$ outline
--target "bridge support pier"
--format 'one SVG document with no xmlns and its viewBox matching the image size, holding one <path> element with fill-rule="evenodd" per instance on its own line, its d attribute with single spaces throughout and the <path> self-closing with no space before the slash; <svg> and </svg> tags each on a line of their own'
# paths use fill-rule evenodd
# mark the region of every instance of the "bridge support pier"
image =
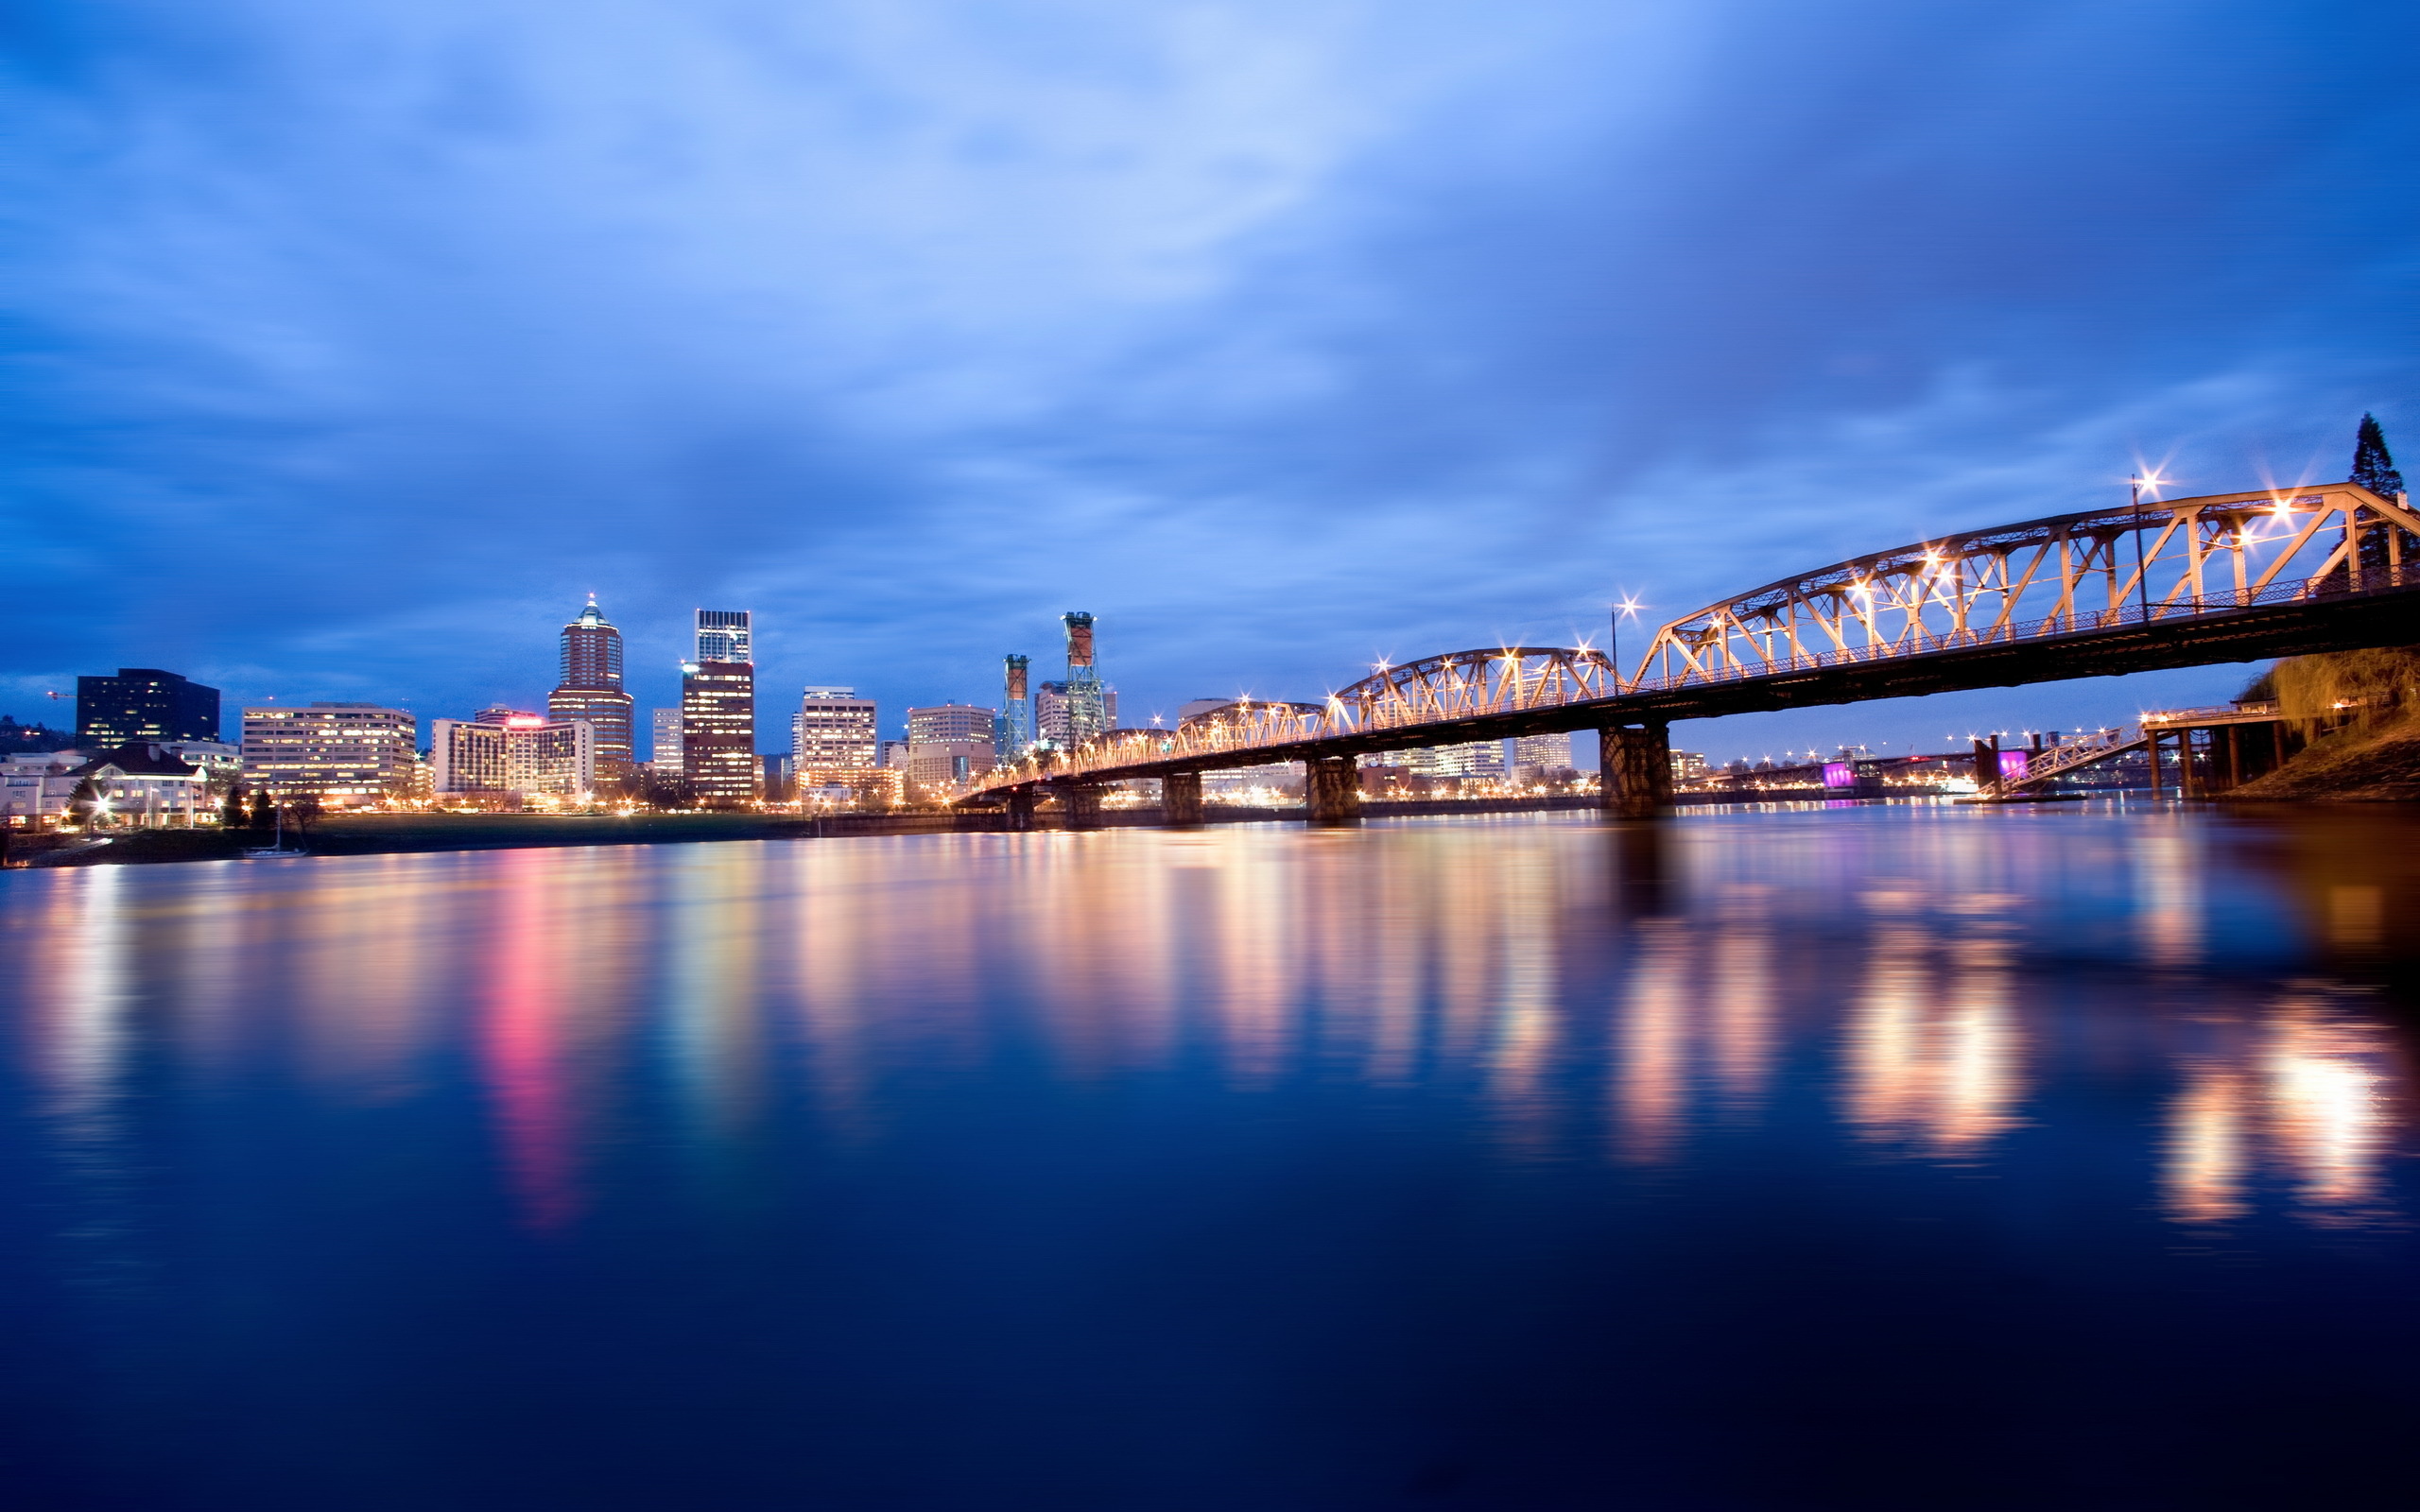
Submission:
<svg viewBox="0 0 2420 1512">
<path fill-rule="evenodd" d="M 1164 823 L 1169 827 L 1197 827 L 1202 823 L 1202 780 L 1200 772 L 1182 772 L 1166 775 L 1161 781 Z"/>
<path fill-rule="evenodd" d="M 1305 799 L 1308 821 L 1317 824 L 1341 824 L 1357 822 L 1361 816 L 1357 762 L 1351 757 L 1318 757 L 1305 762 Z"/>
<path fill-rule="evenodd" d="M 1064 828 L 1071 830 L 1086 830 L 1098 827 L 1101 792 L 1098 785 L 1084 784 L 1071 784 L 1061 789 Z"/>
<path fill-rule="evenodd" d="M 1609 726 L 1599 730 L 1601 808 L 1611 816 L 1626 818 L 1651 818 L 1668 812 L 1671 803 L 1671 768 L 1668 725 L 1652 723 L 1637 727 Z"/>
<path fill-rule="evenodd" d="M 1026 832 L 1033 829 L 1036 801 L 1034 789 L 1028 786 L 1011 789 L 1006 809 L 1008 830 L 1013 832 Z"/>
</svg>

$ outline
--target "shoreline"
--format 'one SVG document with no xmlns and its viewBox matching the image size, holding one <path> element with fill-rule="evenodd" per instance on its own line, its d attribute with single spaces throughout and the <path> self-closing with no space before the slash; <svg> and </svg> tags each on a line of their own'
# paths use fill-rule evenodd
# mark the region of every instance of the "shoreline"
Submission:
<svg viewBox="0 0 2420 1512">
<path fill-rule="evenodd" d="M 908 834 L 1012 833 L 1001 808 L 800 816 L 753 814 L 538 815 L 369 815 L 323 817 L 304 835 L 288 834 L 287 843 L 304 856 L 348 856 L 577 847 L 823 839 Z M 95 847 L 84 837 L 41 836 L 41 847 L 29 854 L 23 835 L 11 846 L 10 869 L 52 869 L 106 865 L 153 865 L 236 859 L 268 842 L 258 831 L 131 830 Z M 1508 799 L 1365 801 L 1359 814 L 1367 819 L 1599 811 L 1594 794 Z M 1927 796 L 1829 796 L 1817 789 L 1678 794 L 1673 807 L 1685 810 L 1772 804 L 1871 805 L 1919 800 Z M 1204 807 L 1203 825 L 1306 821 L 1302 805 L 1251 807 L 1212 804 Z M 1101 811 L 1088 829 L 1159 828 L 1166 822 L 1157 805 Z M 1055 812 L 1044 812 L 1030 833 L 1066 831 Z M 2122 799 L 2128 789 L 2078 794 L 2094 799 Z"/>
</svg>

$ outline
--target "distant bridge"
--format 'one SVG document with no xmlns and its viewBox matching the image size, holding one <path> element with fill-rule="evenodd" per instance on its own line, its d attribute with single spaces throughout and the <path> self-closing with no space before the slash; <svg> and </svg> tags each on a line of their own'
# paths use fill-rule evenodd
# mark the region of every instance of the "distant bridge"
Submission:
<svg viewBox="0 0 2420 1512">
<path fill-rule="evenodd" d="M 1629 815 L 1653 814 L 1669 802 L 1668 724 L 1673 721 L 2420 641 L 2420 515 L 2351 483 L 2174 500 L 2062 515 L 1903 546 L 1763 586 L 1661 626 L 1628 674 L 1595 648 L 1500 647 L 1456 652 L 1387 666 L 1315 703 L 1240 701 L 1170 730 L 1115 731 L 1068 751 L 1044 752 L 982 776 L 960 802 L 1007 802 L 1023 815 L 1044 790 L 1056 790 L 1077 816 L 1095 806 L 1100 783 L 1159 778 L 1171 823 L 1199 817 L 1202 771 L 1303 761 L 1310 817 L 1339 821 L 1358 812 L 1357 759 L 1365 754 L 1564 730 L 1599 730 L 1606 807 Z"/>
</svg>

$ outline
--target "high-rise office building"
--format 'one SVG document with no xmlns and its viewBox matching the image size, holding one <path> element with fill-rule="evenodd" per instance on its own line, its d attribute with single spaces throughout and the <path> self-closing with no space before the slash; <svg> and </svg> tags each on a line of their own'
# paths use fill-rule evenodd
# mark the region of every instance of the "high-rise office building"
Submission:
<svg viewBox="0 0 2420 1512">
<path fill-rule="evenodd" d="M 619 630 L 604 619 L 593 595 L 579 616 L 564 627 L 561 634 L 560 684 L 548 696 L 547 714 L 555 721 L 586 721 L 594 730 L 596 776 L 599 781 L 615 781 L 625 775 L 634 763 L 633 700 L 623 689 L 623 647 Z"/>
<path fill-rule="evenodd" d="M 313 793 L 330 806 L 357 806 L 386 799 L 406 780 L 416 753 L 417 720 L 410 713 L 366 703 L 317 702 L 304 706 L 246 708 L 242 713 L 244 774 L 249 784 L 281 798 Z"/>
<path fill-rule="evenodd" d="M 741 807 L 757 799 L 761 775 L 754 747 L 753 665 L 747 661 L 701 658 L 683 666 L 681 740 L 683 767 L 695 801 L 705 807 Z M 748 653 L 750 639 L 749 611 L 698 610 L 699 648 Z"/>
<path fill-rule="evenodd" d="M 220 691 L 159 669 L 121 668 L 115 676 L 84 676 L 78 678 L 77 737 L 79 747 L 106 750 L 130 741 L 218 740 L 220 722 Z"/>
<path fill-rule="evenodd" d="M 1568 769 L 1573 765 L 1572 735 L 1565 731 L 1519 737 L 1514 740 L 1512 764 L 1515 768 L 1530 767 L 1545 770 Z"/>
<path fill-rule="evenodd" d="M 877 709 L 874 700 L 857 698 L 851 687 L 809 686 L 804 690 L 800 707 L 792 721 L 792 754 L 801 772 L 845 768 L 872 768 L 877 765 Z"/>
<path fill-rule="evenodd" d="M 682 709 L 676 707 L 652 710 L 652 737 L 650 760 L 652 765 L 665 771 L 679 771 L 683 769 L 681 740 Z"/>
<path fill-rule="evenodd" d="M 1014 654 L 1004 657 L 1004 704 L 996 722 L 995 754 L 1002 765 L 1021 759 L 1035 741 L 1033 713 L 1028 688 L 1028 657 Z"/>
<path fill-rule="evenodd" d="M 995 766 L 995 712 L 990 708 L 952 704 L 908 710 L 908 780 L 918 786 L 931 791 L 962 782 Z"/>
<path fill-rule="evenodd" d="M 752 663 L 752 611 L 700 610 L 696 611 L 696 640 L 694 660 L 700 662 L 715 662 Z"/>
</svg>

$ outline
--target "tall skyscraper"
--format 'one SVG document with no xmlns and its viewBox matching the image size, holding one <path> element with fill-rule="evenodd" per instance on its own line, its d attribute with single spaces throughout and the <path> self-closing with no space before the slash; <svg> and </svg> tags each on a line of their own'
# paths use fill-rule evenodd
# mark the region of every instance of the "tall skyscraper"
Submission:
<svg viewBox="0 0 2420 1512">
<path fill-rule="evenodd" d="M 999 762 L 1005 764 L 1020 759 L 1035 742 L 1035 727 L 1028 691 L 1028 657 L 1014 654 L 1004 657 L 1004 704 L 996 727 L 995 753 Z"/>
<path fill-rule="evenodd" d="M 694 660 L 700 662 L 715 662 L 752 663 L 752 611 L 714 610 L 701 609 L 696 611 L 696 648 Z"/>
<path fill-rule="evenodd" d="M 120 668 L 116 676 L 84 676 L 78 678 L 77 737 L 79 747 L 107 750 L 124 743 L 195 740 L 216 742 L 219 734 L 219 690 L 192 682 L 181 675 L 155 669 Z"/>
<path fill-rule="evenodd" d="M 561 684 L 548 696 L 547 713 L 555 721 L 587 721 L 594 731 L 595 776 L 599 782 L 616 782 L 634 765 L 633 700 L 623 689 L 623 648 L 619 630 L 604 619 L 593 596 L 578 617 L 563 627 L 561 636 Z"/>
<path fill-rule="evenodd" d="M 695 801 L 706 807 L 743 807 L 757 797 L 760 773 L 754 747 L 754 709 L 751 611 L 699 610 L 696 618 L 698 660 L 683 666 L 682 718 L 682 762 Z"/>
</svg>

